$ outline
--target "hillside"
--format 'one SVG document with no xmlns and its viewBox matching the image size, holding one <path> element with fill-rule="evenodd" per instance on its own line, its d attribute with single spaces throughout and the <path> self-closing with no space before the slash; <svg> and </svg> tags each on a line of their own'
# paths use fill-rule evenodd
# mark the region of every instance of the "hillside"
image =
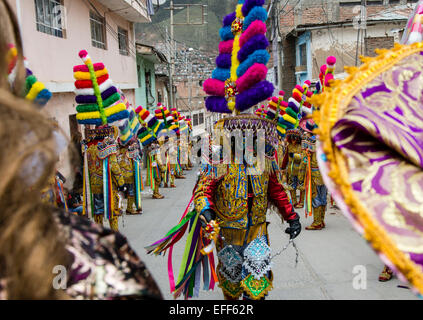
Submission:
<svg viewBox="0 0 423 320">
<path fill-rule="evenodd" d="M 207 24 L 200 26 L 175 26 L 175 39 L 177 43 L 184 44 L 197 50 L 216 53 L 220 39 L 219 36 L 219 30 L 221 26 L 223 18 L 228 13 L 233 12 L 237 2 L 236 0 L 174 0 L 174 5 L 183 4 L 197 4 L 208 5 L 207 14 Z M 169 0 L 164 5 L 157 7 L 155 14 L 152 18 L 152 23 L 146 24 L 137 24 L 136 29 L 136 39 L 147 44 L 154 45 L 165 42 L 166 36 L 166 28 L 170 31 L 170 11 L 165 9 L 169 7 Z M 174 18 L 176 23 L 185 22 L 187 14 L 186 10 L 175 10 Z M 201 12 L 197 9 L 191 11 L 192 21 L 199 22 L 201 18 Z"/>
</svg>

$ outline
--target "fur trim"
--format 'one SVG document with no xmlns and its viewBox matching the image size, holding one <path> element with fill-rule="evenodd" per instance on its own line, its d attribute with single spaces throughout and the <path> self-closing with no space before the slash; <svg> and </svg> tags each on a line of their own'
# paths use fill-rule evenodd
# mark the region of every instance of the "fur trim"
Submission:
<svg viewBox="0 0 423 320">
<path fill-rule="evenodd" d="M 246 90 L 256 84 L 266 79 L 267 71 L 268 71 L 265 65 L 257 63 L 255 63 L 255 64 L 251 66 L 243 76 L 238 79 L 236 83 L 238 92 L 240 93 Z"/>
<path fill-rule="evenodd" d="M 243 47 L 248 40 L 252 38 L 252 37 L 256 35 L 261 34 L 265 35 L 267 31 L 267 29 L 266 24 L 262 21 L 259 20 L 257 21 L 252 22 L 248 29 L 246 29 L 244 33 L 241 35 L 240 40 L 240 46 Z"/>
<path fill-rule="evenodd" d="M 249 13 L 254 7 L 259 6 L 263 6 L 265 2 L 265 0 L 245 0 L 245 1 L 242 7 L 242 13 L 244 17 L 248 16 Z"/>
<path fill-rule="evenodd" d="M 254 51 L 259 50 L 266 49 L 269 45 L 269 43 L 265 35 L 262 34 L 258 34 L 252 37 L 243 45 L 238 53 L 238 58 L 240 62 L 242 62 L 247 59 L 249 55 L 251 55 Z"/>
<path fill-rule="evenodd" d="M 211 112 L 226 113 L 232 113 L 232 112 L 228 107 L 226 99 L 224 97 L 212 96 L 208 96 L 205 101 L 206 109 Z"/>
<path fill-rule="evenodd" d="M 267 81 L 263 81 L 250 88 L 250 89 L 238 94 L 236 97 L 236 106 L 237 110 L 242 111 L 246 110 L 255 105 L 265 100 L 273 94 L 274 88 L 273 84 Z"/>
<path fill-rule="evenodd" d="M 215 79 L 208 79 L 204 81 L 203 85 L 203 89 L 206 93 L 210 95 L 221 96 L 225 96 L 225 83 L 222 81 Z"/>
<path fill-rule="evenodd" d="M 243 62 L 240 65 L 237 70 L 237 76 L 240 77 L 250 68 L 253 64 L 258 63 L 265 65 L 267 64 L 270 58 L 270 54 L 265 50 L 257 50 L 252 54 Z"/>
<path fill-rule="evenodd" d="M 233 45 L 234 40 L 229 40 L 227 41 L 223 41 L 219 43 L 219 53 L 222 54 L 230 54 L 232 53 Z"/>
</svg>

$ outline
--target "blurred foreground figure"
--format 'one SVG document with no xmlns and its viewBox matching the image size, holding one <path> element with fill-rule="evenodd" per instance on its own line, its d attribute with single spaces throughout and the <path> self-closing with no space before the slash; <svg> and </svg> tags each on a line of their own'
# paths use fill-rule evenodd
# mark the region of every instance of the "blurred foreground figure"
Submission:
<svg viewBox="0 0 423 320">
<path fill-rule="evenodd" d="M 378 56 L 373 58 L 362 58 L 363 64 L 360 68 L 352 67 L 346 69 L 350 75 L 343 81 L 333 81 L 330 89 L 312 99 L 312 103 L 321 109 L 314 114 L 314 118 L 319 127 L 318 132 L 320 143 L 318 150 L 318 161 L 325 182 L 339 207 L 376 251 L 387 266 L 403 280 L 407 280 L 416 292 L 423 294 L 423 183 L 423 147 L 422 143 L 423 121 L 423 48 L 422 35 L 423 1 L 420 1 L 408 23 L 402 42 L 390 50 L 376 50 Z"/>
<path fill-rule="evenodd" d="M 0 146 L 8 152 L 0 152 L 0 221 L 0 299 L 124 299 L 128 298 L 141 299 L 161 299 L 161 293 L 144 264 L 131 249 L 123 236 L 77 216 L 65 212 L 41 199 L 42 190 L 48 186 L 55 173 L 55 167 L 58 159 L 59 139 L 60 133 L 48 119 L 29 102 L 24 100 L 26 74 L 23 60 L 21 43 L 16 19 L 5 1 L 0 0 L 0 55 L 5 57 L 10 48 L 9 43 L 16 44 L 13 79 L 10 83 L 5 76 L 0 77 Z M 2 58 L 0 62 L 0 74 L 7 75 L 10 60 Z"/>
</svg>

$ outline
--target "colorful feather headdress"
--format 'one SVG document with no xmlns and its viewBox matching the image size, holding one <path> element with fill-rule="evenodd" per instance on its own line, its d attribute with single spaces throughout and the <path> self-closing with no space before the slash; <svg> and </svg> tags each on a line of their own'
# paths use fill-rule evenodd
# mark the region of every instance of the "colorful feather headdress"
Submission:
<svg viewBox="0 0 423 320">
<path fill-rule="evenodd" d="M 87 51 L 83 50 L 78 53 L 85 65 L 78 65 L 73 68 L 75 81 L 75 90 L 77 106 L 77 120 L 79 124 L 94 125 L 100 126 L 114 123 L 114 122 L 126 119 L 130 116 L 125 103 L 121 100 L 121 96 L 117 89 L 109 77 L 109 73 L 103 63 L 93 63 Z"/>
<path fill-rule="evenodd" d="M 178 129 L 178 126 L 176 122 L 175 124 L 175 119 L 173 113 L 160 103 L 159 102 L 158 107 L 155 111 L 155 114 L 157 118 L 164 126 L 164 130 L 165 128 L 166 132 L 170 132 L 172 130 L 176 133 Z"/>
<path fill-rule="evenodd" d="M 287 131 L 295 129 L 298 127 L 298 121 L 300 108 L 295 104 L 290 104 L 284 101 L 285 92 L 280 90 L 279 97 L 274 97 L 270 98 L 267 108 L 266 114 L 266 118 L 275 122 L 277 126 L 277 131 L 280 137 L 280 138 L 284 138 L 287 132 Z"/>
<path fill-rule="evenodd" d="M 138 132 L 138 138 L 143 146 L 147 146 L 156 141 L 161 131 L 165 129 L 164 124 L 157 119 L 157 117 L 149 112 L 148 110 L 143 108 L 144 107 L 139 106 L 135 111 L 138 115 L 139 122 L 143 125 Z"/>
<path fill-rule="evenodd" d="M 267 30 L 266 25 L 267 13 L 263 7 L 265 0 L 239 0 L 236 11 L 226 16 L 223 21 L 223 26 L 220 30 L 220 36 L 222 41 L 219 45 L 219 54 L 216 60 L 217 67 L 212 74 L 212 78 L 205 81 L 203 86 L 204 90 L 209 96 L 206 100 L 206 107 L 208 111 L 222 113 L 237 113 L 246 111 L 272 95 L 274 88 L 270 82 L 266 81 L 267 69 L 266 65 L 269 60 L 270 56 L 266 49 L 269 44 L 265 34 Z"/>
<path fill-rule="evenodd" d="M 121 120 L 122 124 L 119 127 L 119 141 L 122 146 L 125 146 L 136 137 L 141 127 L 138 117 L 131 103 L 127 99 L 125 95 L 118 88 L 118 92 L 121 96 L 120 101 L 125 105 L 127 110 L 129 113 L 128 119 Z"/>
<path fill-rule="evenodd" d="M 40 107 L 42 107 L 52 98 L 52 94 L 45 86 L 42 82 L 38 81 L 36 77 L 28 67 L 28 63 L 26 59 L 24 60 L 26 71 L 26 79 L 25 90 L 24 94 L 26 99 L 33 102 Z M 8 65 L 8 80 L 12 88 L 15 82 L 16 77 L 17 65 L 18 53 L 16 47 L 12 45 L 9 45 L 9 50 L 6 58 Z"/>
<path fill-rule="evenodd" d="M 372 246 L 384 262 L 396 272 L 400 279 L 407 280 L 418 293 L 423 294 L 423 189 L 422 182 L 423 176 L 423 116 L 423 74 L 421 68 L 423 64 L 423 41 L 407 45 L 396 44 L 392 50 L 383 49 L 376 50 L 377 58 L 362 57 L 363 66 L 346 68 L 349 75 L 346 79 L 333 81 L 330 88 L 325 88 L 324 92 L 313 97 L 311 102 L 321 110 L 313 114 L 319 126 L 317 131 L 319 136 L 318 158 L 319 166 L 325 182 L 337 204 L 356 229 Z M 411 25 L 415 19 L 414 15 L 410 20 Z"/>
</svg>

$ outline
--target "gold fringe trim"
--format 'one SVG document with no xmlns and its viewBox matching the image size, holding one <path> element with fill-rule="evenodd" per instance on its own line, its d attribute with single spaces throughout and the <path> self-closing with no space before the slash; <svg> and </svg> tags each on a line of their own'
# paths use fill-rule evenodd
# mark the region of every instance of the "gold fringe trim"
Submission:
<svg viewBox="0 0 423 320">
<path fill-rule="evenodd" d="M 346 160 L 339 149 L 332 144 L 331 131 L 336 122 L 343 116 L 352 99 L 363 87 L 404 58 L 421 51 L 423 47 L 423 43 L 416 43 L 411 45 L 404 45 L 396 44 L 392 50 L 377 50 L 378 56 L 373 58 L 360 57 L 365 64 L 358 68 L 354 67 L 344 68 L 350 75 L 344 80 L 336 80 L 332 82 L 330 88 L 326 88 L 323 94 L 317 95 L 310 99 L 313 104 L 322 108 L 313 115 L 314 120 L 319 126 L 317 133 L 322 144 L 323 150 L 327 157 L 330 168 L 329 176 L 341 191 L 346 204 L 364 229 L 364 238 L 369 241 L 374 249 L 384 254 L 419 292 L 423 295 L 423 274 L 421 268 L 410 259 L 407 254 L 398 249 L 385 231 L 378 225 L 369 212 L 362 204 L 349 183 L 348 167 Z"/>
</svg>

